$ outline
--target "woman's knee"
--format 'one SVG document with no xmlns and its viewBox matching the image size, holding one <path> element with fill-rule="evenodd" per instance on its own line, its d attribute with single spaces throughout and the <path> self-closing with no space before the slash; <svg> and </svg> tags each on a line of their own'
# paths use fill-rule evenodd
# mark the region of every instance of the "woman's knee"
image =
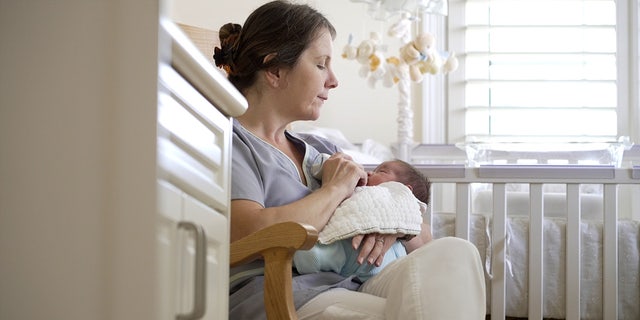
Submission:
<svg viewBox="0 0 640 320">
<path fill-rule="evenodd" d="M 435 251 L 442 252 L 445 256 L 460 257 L 472 257 L 473 259 L 478 258 L 479 260 L 479 253 L 477 248 L 474 244 L 467 240 L 461 238 L 453 237 L 444 237 L 432 241 L 423 246 L 419 250 L 431 251 Z"/>
<path fill-rule="evenodd" d="M 370 294 L 340 288 L 327 291 L 322 293 L 298 309 L 297 313 L 300 319 L 383 319 L 386 299 Z"/>
</svg>

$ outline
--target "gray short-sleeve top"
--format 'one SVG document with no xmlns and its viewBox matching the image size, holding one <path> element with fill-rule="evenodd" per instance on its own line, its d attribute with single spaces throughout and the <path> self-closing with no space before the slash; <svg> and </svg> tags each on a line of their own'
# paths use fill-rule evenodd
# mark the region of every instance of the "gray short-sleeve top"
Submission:
<svg viewBox="0 0 640 320">
<path fill-rule="evenodd" d="M 254 201 L 262 205 L 266 208 L 285 205 L 303 198 L 320 185 L 319 181 L 312 177 L 311 168 L 316 161 L 321 158 L 320 153 L 332 154 L 338 151 L 337 147 L 328 141 L 317 136 L 287 132 L 286 135 L 288 139 L 296 144 L 305 153 L 303 167 L 309 186 L 303 184 L 298 172 L 297 168 L 290 158 L 276 148 L 245 129 L 238 121 L 234 119 L 233 128 L 232 161 L 232 177 L 231 200 L 241 199 Z M 260 259 L 251 263 L 230 269 L 231 286 L 244 281 L 249 277 L 262 273 L 263 263 Z"/>
<path fill-rule="evenodd" d="M 232 165 L 232 179 L 231 200 L 241 199 L 254 201 L 266 207 L 281 206 L 301 199 L 320 186 L 320 182 L 312 177 L 313 167 L 323 160 L 321 153 L 330 154 L 340 151 L 335 145 L 317 136 L 287 132 L 285 136 L 304 152 L 303 169 L 308 185 L 303 184 L 295 164 L 282 152 L 245 129 L 238 121 L 234 119 L 233 128 Z M 265 319 L 262 278 L 264 264 L 262 260 L 257 261 L 230 269 L 230 319 Z M 344 277 L 332 272 L 321 272 L 312 274 L 298 275 L 294 271 L 293 283 L 295 308 L 299 307 L 320 293 L 338 287 L 356 291 L 360 284 L 351 280 L 354 277 Z"/>
<path fill-rule="evenodd" d="M 300 150 L 304 150 L 303 170 L 309 185 L 304 185 L 295 165 L 290 158 L 270 144 L 257 137 L 247 130 L 238 122 L 234 119 L 232 158 L 232 185 L 231 196 L 232 200 L 242 199 L 254 201 L 265 207 L 281 206 L 298 200 L 309 194 L 320 183 L 311 175 L 311 167 L 319 160 L 323 160 L 319 153 L 332 154 L 338 151 L 337 147 L 326 140 L 316 136 L 286 132 L 287 138 L 296 144 Z"/>
</svg>

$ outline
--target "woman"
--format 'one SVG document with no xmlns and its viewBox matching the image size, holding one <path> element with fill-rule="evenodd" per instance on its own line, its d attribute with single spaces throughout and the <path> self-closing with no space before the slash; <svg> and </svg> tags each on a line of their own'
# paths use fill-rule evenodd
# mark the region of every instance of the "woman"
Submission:
<svg viewBox="0 0 640 320">
<path fill-rule="evenodd" d="M 353 193 L 355 186 L 366 184 L 367 173 L 334 145 L 317 137 L 290 133 L 286 129 L 291 122 L 299 120 L 316 120 L 330 90 L 337 87 L 338 83 L 331 66 L 335 29 L 325 17 L 307 5 L 297 5 L 282 1 L 272 1 L 258 8 L 249 16 L 244 25 L 228 24 L 220 29 L 221 48 L 216 48 L 214 56 L 217 65 L 227 71 L 229 79 L 246 98 L 249 105 L 247 112 L 234 120 L 231 207 L 231 242 L 265 227 L 282 221 L 297 221 L 322 229 L 339 204 Z M 383 269 L 379 274 L 362 284 L 351 278 L 328 272 L 293 276 L 294 298 L 298 316 L 302 319 L 352 317 L 400 319 L 483 319 L 485 314 L 485 295 L 484 280 L 479 255 L 473 245 L 461 239 L 449 238 L 432 241 Z M 262 292 L 261 261 L 231 269 L 230 319 L 250 319 L 265 318 Z M 358 260 L 363 263 L 380 265 L 385 253 L 402 235 L 370 235 L 354 238 L 354 245 L 360 249 Z M 311 165 L 321 152 L 333 155 L 323 163 L 321 187 L 312 192 L 308 186 L 312 183 Z"/>
</svg>

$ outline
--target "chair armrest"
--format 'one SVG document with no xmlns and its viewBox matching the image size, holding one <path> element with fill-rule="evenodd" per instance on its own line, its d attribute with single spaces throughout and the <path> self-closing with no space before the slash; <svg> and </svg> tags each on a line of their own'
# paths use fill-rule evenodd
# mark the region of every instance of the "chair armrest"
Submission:
<svg viewBox="0 0 640 320">
<path fill-rule="evenodd" d="M 270 226 L 231 243 L 230 252 L 230 263 L 231 267 L 247 263 L 262 257 L 265 263 L 264 294 L 265 310 L 269 319 L 297 319 L 293 301 L 292 286 L 292 259 L 296 250 L 308 250 L 316 243 L 318 236 L 318 231 L 312 226 L 295 222 L 284 222 Z"/>
</svg>

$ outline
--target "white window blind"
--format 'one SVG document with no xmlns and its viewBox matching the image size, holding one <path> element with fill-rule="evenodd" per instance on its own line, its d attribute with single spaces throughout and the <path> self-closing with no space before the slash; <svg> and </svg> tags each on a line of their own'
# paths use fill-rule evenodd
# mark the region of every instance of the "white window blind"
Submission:
<svg viewBox="0 0 640 320">
<path fill-rule="evenodd" d="M 476 140 L 487 141 L 612 141 L 618 137 L 618 106 L 616 12 L 616 3 L 612 0 L 455 0 L 450 2 L 449 31 L 450 48 L 459 50 L 460 69 L 449 76 L 449 140 L 453 142 Z"/>
</svg>

